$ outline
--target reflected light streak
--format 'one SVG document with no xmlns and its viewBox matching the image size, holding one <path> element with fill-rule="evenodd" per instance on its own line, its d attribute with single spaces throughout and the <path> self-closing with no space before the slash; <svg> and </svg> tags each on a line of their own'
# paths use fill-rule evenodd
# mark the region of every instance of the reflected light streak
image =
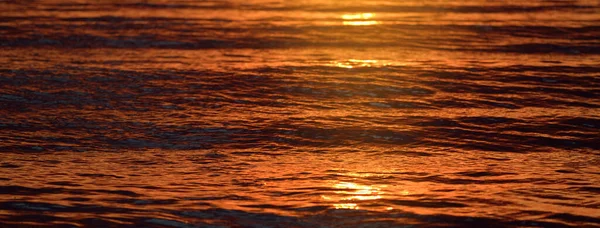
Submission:
<svg viewBox="0 0 600 228">
<path fill-rule="evenodd" d="M 352 69 L 353 67 L 354 66 L 343 63 L 337 62 L 333 64 L 336 66 L 342 68 Z"/>
<path fill-rule="evenodd" d="M 360 13 L 358 14 L 346 14 L 342 15 L 342 19 L 347 20 L 366 20 L 371 18 L 375 15 L 372 13 Z"/>
<path fill-rule="evenodd" d="M 383 194 L 379 189 L 371 186 L 361 185 L 355 183 L 349 182 L 341 182 L 333 185 L 333 187 L 341 190 L 334 192 L 338 195 L 342 195 L 342 197 L 337 200 L 348 201 L 355 201 L 374 200 L 382 198 L 381 194 Z M 337 203 L 332 205 L 337 209 L 359 209 L 358 204 L 354 203 Z M 325 200 L 329 201 L 336 200 L 331 197 L 322 195 L 321 197 Z"/>
<path fill-rule="evenodd" d="M 346 61 L 334 61 L 330 62 L 329 66 L 334 66 L 342 68 L 346 68 L 351 69 L 355 67 L 366 67 L 383 66 L 387 66 L 391 64 L 386 63 L 382 63 L 378 60 L 369 60 L 353 59 L 349 59 Z"/>
<path fill-rule="evenodd" d="M 356 190 L 351 192 L 345 191 L 336 191 L 337 194 L 343 194 L 352 195 L 352 196 L 344 198 L 344 200 L 373 200 L 383 198 L 378 194 L 380 194 L 379 189 L 371 187 L 372 186 L 359 185 L 354 183 L 348 182 L 342 182 L 333 186 L 336 188 L 341 189 L 351 189 Z"/>
<path fill-rule="evenodd" d="M 363 26 L 374 25 L 379 24 L 379 22 L 374 20 L 369 20 L 375 16 L 373 13 L 359 13 L 357 14 L 345 14 L 340 17 L 345 21 L 343 21 L 343 25 L 357 26 Z"/>
<path fill-rule="evenodd" d="M 353 203 L 346 203 L 342 204 L 334 204 L 332 205 L 336 208 L 334 209 L 351 209 L 358 210 L 359 208 L 357 204 Z"/>
<path fill-rule="evenodd" d="M 375 25 L 380 23 L 377 21 L 345 21 L 344 20 L 343 25 L 358 26 L 362 26 Z"/>
</svg>

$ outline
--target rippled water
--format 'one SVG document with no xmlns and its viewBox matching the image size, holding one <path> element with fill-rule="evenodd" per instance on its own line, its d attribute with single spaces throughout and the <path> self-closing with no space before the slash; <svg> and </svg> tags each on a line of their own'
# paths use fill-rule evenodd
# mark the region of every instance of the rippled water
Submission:
<svg viewBox="0 0 600 228">
<path fill-rule="evenodd" d="M 0 227 L 39 226 L 66 227 L 258 227 L 523 226 L 527 227 L 600 226 L 600 2 L 596 1 L 375 1 L 265 1 L 261 0 L 205 1 L 22 1 L 0 0 L 0 64 Z"/>
</svg>

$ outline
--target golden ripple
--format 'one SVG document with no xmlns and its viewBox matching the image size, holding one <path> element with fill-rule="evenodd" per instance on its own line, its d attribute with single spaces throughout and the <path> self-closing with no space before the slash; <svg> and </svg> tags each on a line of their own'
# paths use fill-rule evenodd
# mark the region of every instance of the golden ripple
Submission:
<svg viewBox="0 0 600 228">
<path fill-rule="evenodd" d="M 376 67 L 387 66 L 391 65 L 391 64 L 385 61 L 370 59 L 347 59 L 349 60 L 341 61 L 332 61 L 328 64 L 326 65 L 333 66 L 343 68 L 351 69 L 357 67 Z"/>
<path fill-rule="evenodd" d="M 333 185 L 333 188 L 340 190 L 335 192 L 336 195 L 332 196 L 328 196 L 322 195 L 322 199 L 328 201 L 351 201 L 347 203 L 336 203 L 332 206 L 337 209 L 359 209 L 359 205 L 355 202 L 357 201 L 374 200 L 381 199 L 383 192 L 380 191 L 380 189 L 375 187 L 366 185 L 362 185 L 350 182 L 340 182 Z"/>
<path fill-rule="evenodd" d="M 371 13 L 358 13 L 356 14 L 345 14 L 340 17 L 345 21 L 343 21 L 343 25 L 356 26 L 366 26 L 379 24 L 379 22 L 374 20 L 369 20 L 375 16 L 375 14 Z"/>
<path fill-rule="evenodd" d="M 375 25 L 380 23 L 377 21 L 345 21 L 344 20 L 343 25 L 358 26 L 362 26 Z"/>
<path fill-rule="evenodd" d="M 375 16 L 374 15 L 373 13 L 360 13 L 358 14 L 346 14 L 342 15 L 342 19 L 347 20 L 364 20 L 369 19 Z"/>
<path fill-rule="evenodd" d="M 332 205 L 336 208 L 334 209 L 352 209 L 356 210 L 359 209 L 358 205 L 354 203 L 344 203 L 340 204 L 334 204 Z"/>
</svg>

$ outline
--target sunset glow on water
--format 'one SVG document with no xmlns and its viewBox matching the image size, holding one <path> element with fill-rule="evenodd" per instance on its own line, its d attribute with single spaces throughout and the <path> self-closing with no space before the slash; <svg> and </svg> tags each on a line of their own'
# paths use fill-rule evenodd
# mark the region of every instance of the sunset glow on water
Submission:
<svg viewBox="0 0 600 228">
<path fill-rule="evenodd" d="M 161 1 L 80 1 L 38 0 L 34 1 L 1 1 L 0 35 L 0 227 L 587 227 L 600 226 L 600 5 L 599 1 L 312 1 Z"/>
</svg>

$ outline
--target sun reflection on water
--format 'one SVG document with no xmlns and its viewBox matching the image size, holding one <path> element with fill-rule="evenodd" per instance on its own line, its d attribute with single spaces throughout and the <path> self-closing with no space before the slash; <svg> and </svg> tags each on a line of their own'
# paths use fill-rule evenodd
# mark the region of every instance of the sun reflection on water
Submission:
<svg viewBox="0 0 600 228">
<path fill-rule="evenodd" d="M 357 67 L 374 67 L 385 66 L 389 66 L 390 64 L 386 62 L 378 60 L 366 59 L 349 59 L 345 61 L 332 61 L 327 65 L 343 68 L 351 69 Z"/>
<path fill-rule="evenodd" d="M 375 15 L 372 13 L 361 13 L 357 14 L 346 14 L 342 15 L 342 19 L 347 20 L 352 20 L 369 19 L 371 18 Z"/>
<path fill-rule="evenodd" d="M 334 204 L 332 205 L 336 208 L 334 209 L 353 209 L 358 210 L 359 208 L 357 204 L 353 203 L 344 203 L 340 204 Z"/>
<path fill-rule="evenodd" d="M 362 26 L 375 25 L 380 23 L 377 21 L 345 21 L 344 20 L 343 25 L 360 26 Z"/>
<path fill-rule="evenodd" d="M 358 201 L 374 200 L 381 199 L 383 192 L 378 188 L 371 186 L 366 185 L 362 185 L 350 182 L 340 182 L 333 185 L 333 188 L 338 189 L 338 191 L 335 191 L 336 196 L 329 196 L 321 195 L 322 199 L 329 201 L 339 201 L 333 204 L 334 208 L 339 209 L 359 209 L 359 205 L 355 202 Z M 348 201 L 350 202 L 343 202 Z"/>
<path fill-rule="evenodd" d="M 379 24 L 379 22 L 374 20 L 369 20 L 375 16 L 375 14 L 371 13 L 360 13 L 356 14 L 345 14 L 340 17 L 345 21 L 343 21 L 343 25 L 357 26 L 363 26 L 374 25 Z"/>
</svg>

